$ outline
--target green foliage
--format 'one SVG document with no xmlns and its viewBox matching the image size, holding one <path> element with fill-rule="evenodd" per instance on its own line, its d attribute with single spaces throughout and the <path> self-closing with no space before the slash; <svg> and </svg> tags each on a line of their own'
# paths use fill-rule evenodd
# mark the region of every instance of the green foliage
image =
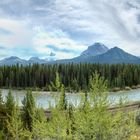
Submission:
<svg viewBox="0 0 140 140">
<path fill-rule="evenodd" d="M 89 94 L 85 93 L 85 101 L 84 103 L 81 107 L 77 108 L 72 107 L 74 106 L 69 105 L 65 111 L 61 110 L 57 110 L 57 108 L 52 109 L 52 117 L 50 121 L 47 128 L 48 134 L 48 138 L 53 139 L 70 139 L 77 140 L 81 139 L 86 140 L 119 140 L 124 139 L 122 140 L 127 140 L 132 133 L 134 132 L 135 128 L 134 116 L 130 113 L 124 113 L 120 111 L 118 112 L 114 115 L 110 112 L 108 111 L 109 103 L 107 99 L 108 94 L 107 91 L 107 83 L 103 78 L 99 76 L 96 72 L 92 79 L 91 77 L 90 84 L 90 90 Z M 122 107 L 123 103 L 121 103 Z M 90 97 L 89 99 L 87 98 Z"/>
<path fill-rule="evenodd" d="M 108 96 L 107 83 L 105 79 L 101 77 L 101 75 L 96 72 L 90 79 L 89 86 L 89 92 L 85 92 L 84 100 L 81 100 L 80 107 L 74 107 L 73 105 L 67 104 L 64 85 L 60 82 L 60 78 L 56 73 L 56 79 L 57 79 L 54 85 L 59 89 L 58 91 L 60 95 L 59 97 L 59 101 L 56 107 L 50 109 L 51 113 L 48 119 L 43 109 L 36 107 L 36 103 L 33 95 L 31 91 L 28 91 L 23 101 L 23 106 L 24 107 L 20 108 L 16 106 L 11 92 L 8 94 L 6 102 L 2 102 L 2 105 L 7 107 L 2 109 L 6 112 L 6 119 L 5 123 L 6 131 L 1 126 L 0 133 L 0 138 L 4 139 L 15 140 L 46 140 L 44 139 L 51 140 L 128 140 L 130 136 L 134 133 L 135 129 L 135 119 L 134 112 L 124 112 L 120 110 L 117 112 L 112 113 L 107 109 L 110 105 L 107 98 Z M 124 103 L 122 99 L 120 101 L 120 108 L 123 107 Z M 3 123 L 0 121 L 0 125 Z"/>
<path fill-rule="evenodd" d="M 19 108 L 16 106 L 16 108 L 14 108 L 14 109 L 11 116 L 10 115 L 8 120 L 6 120 L 6 124 L 7 132 L 8 134 L 6 135 L 10 137 L 7 139 L 12 139 L 17 140 L 25 138 L 24 137 L 24 132 L 25 134 L 23 127 L 23 123 L 22 122 Z"/>
<path fill-rule="evenodd" d="M 53 82 L 51 82 L 51 86 L 50 87 L 51 91 L 54 90 L 58 92 L 60 92 L 62 84 L 61 85 L 60 77 L 58 72 L 56 72 L 56 76 L 54 84 Z"/>
<path fill-rule="evenodd" d="M 15 105 L 14 96 L 13 98 L 11 90 L 9 90 L 8 95 L 6 97 L 6 101 L 5 106 L 6 104 L 7 114 L 8 116 L 12 116 L 13 110 L 15 109 Z"/>
<path fill-rule="evenodd" d="M 3 101 L 1 90 L 0 91 L 0 104 L 1 106 L 4 102 Z"/>
<path fill-rule="evenodd" d="M 131 86 L 135 85 L 135 86 L 140 84 L 140 67 L 139 65 L 129 64 L 116 64 L 112 65 L 104 64 L 75 64 L 69 63 L 71 64 L 64 64 L 44 65 L 40 65 L 36 64 L 23 67 L 18 65 L 9 67 L 10 66 L 6 66 L 0 67 L 0 87 L 8 87 L 25 88 L 36 87 L 41 88 L 46 90 L 50 90 L 50 88 L 55 91 L 60 91 L 61 87 L 60 82 L 64 84 L 65 88 L 71 91 L 77 92 L 80 90 L 85 91 L 87 90 L 89 86 L 90 78 L 95 72 L 96 71 L 103 77 L 108 81 L 109 88 L 113 88 L 117 87 L 121 89 L 121 88 L 125 88 L 125 86 L 133 87 Z"/>
<path fill-rule="evenodd" d="M 94 108 L 102 106 L 106 109 L 107 107 L 107 102 L 108 104 L 107 98 L 108 94 L 107 87 L 107 83 L 104 79 L 104 78 L 99 76 L 99 74 L 95 73 L 91 79 L 90 80 L 90 93 L 89 91 L 90 95 L 89 93 L 90 102 L 94 104 Z"/>
<path fill-rule="evenodd" d="M 90 91 L 88 95 L 89 96 L 89 100 L 87 99 L 87 95 L 85 96 L 85 100 L 84 109 L 82 110 L 77 111 L 75 119 L 76 117 L 77 121 L 76 119 L 77 129 L 76 137 L 79 139 L 84 139 L 89 140 L 87 139 L 96 140 L 106 140 L 110 139 L 110 135 L 111 121 L 111 115 L 107 110 L 108 105 L 107 96 L 107 92 L 106 81 L 104 81 L 96 72 L 95 75 L 90 80 Z"/>
<path fill-rule="evenodd" d="M 7 113 L 6 108 L 2 97 L 1 90 L 0 93 L 0 137 L 4 136 L 3 135 L 3 131 L 5 127 L 5 121 Z"/>
<path fill-rule="evenodd" d="M 4 137 L 4 133 L 1 129 L 0 131 L 0 140 L 2 140 Z"/>
<path fill-rule="evenodd" d="M 122 111 L 118 112 L 115 114 L 114 115 L 112 119 L 112 129 L 111 133 L 113 140 L 123 139 L 124 140 L 128 140 L 129 137 L 133 134 L 134 134 L 136 128 L 135 123 L 135 115 L 131 112 L 120 112 Z"/>
<path fill-rule="evenodd" d="M 52 115 L 51 119 L 47 124 L 47 129 L 46 129 L 48 132 L 48 139 L 65 139 L 67 138 L 67 134 L 66 129 L 67 131 L 67 126 L 66 113 L 63 111 L 61 111 L 55 108 L 56 109 L 52 109 L 51 111 Z"/>
<path fill-rule="evenodd" d="M 59 101 L 57 106 L 59 110 L 66 110 L 67 108 L 67 102 L 66 98 L 64 85 L 62 85 L 61 88 L 60 96 Z"/>
<path fill-rule="evenodd" d="M 32 131 L 33 127 L 34 117 L 35 119 L 35 113 L 36 109 L 35 100 L 33 96 L 31 91 L 27 91 L 27 93 L 22 102 L 23 106 L 23 111 L 22 115 L 24 123 L 24 128 L 29 129 L 27 130 Z"/>
<path fill-rule="evenodd" d="M 47 119 L 45 115 L 44 110 L 42 108 L 38 108 L 36 111 L 36 115 L 33 123 L 33 131 L 32 129 L 33 133 L 33 137 L 36 139 L 42 139 L 47 137 L 48 133 L 46 130 L 47 128 Z"/>
<path fill-rule="evenodd" d="M 61 87 L 60 77 L 58 73 L 59 72 L 56 73 L 56 77 L 55 84 L 56 90 L 59 90 Z"/>
<path fill-rule="evenodd" d="M 138 113 L 136 117 L 136 121 L 137 125 L 139 125 L 140 127 L 140 113 Z"/>
<path fill-rule="evenodd" d="M 67 124 L 67 130 L 66 131 L 68 136 L 72 138 L 70 139 L 74 139 L 74 137 L 77 127 L 76 129 L 76 125 L 75 120 L 76 120 L 74 114 L 74 107 L 70 104 L 68 107 L 66 116 Z"/>
</svg>

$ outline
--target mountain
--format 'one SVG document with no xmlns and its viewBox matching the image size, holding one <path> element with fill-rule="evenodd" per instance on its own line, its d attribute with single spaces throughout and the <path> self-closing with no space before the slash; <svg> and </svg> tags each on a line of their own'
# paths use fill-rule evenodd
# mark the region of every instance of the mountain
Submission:
<svg viewBox="0 0 140 140">
<path fill-rule="evenodd" d="M 123 63 L 127 63 L 140 64 L 140 58 L 137 57 L 128 53 L 117 47 L 115 47 L 109 50 L 105 53 L 94 57 L 91 57 L 87 58 L 86 62 L 87 61 L 93 63 L 103 63 L 112 64 Z"/>
<path fill-rule="evenodd" d="M 52 53 L 45 59 L 41 59 L 37 57 L 32 57 L 28 60 L 22 59 L 18 57 L 14 56 L 8 57 L 1 60 L 0 61 L 0 66 L 5 66 L 3 65 L 9 66 L 16 65 L 17 64 L 25 66 L 31 64 L 45 64 L 51 61 L 54 61 L 56 59 L 54 58 L 55 54 L 53 53 Z"/>
<path fill-rule="evenodd" d="M 84 56 L 88 57 L 86 56 L 96 56 L 104 53 L 108 51 L 109 49 L 103 44 L 98 42 L 96 43 L 92 44 L 94 45 L 89 46 L 87 50 L 83 51 L 81 54 L 82 58 Z"/>
<path fill-rule="evenodd" d="M 86 50 L 82 52 L 80 56 L 70 59 L 66 59 L 58 60 L 52 62 L 48 62 L 52 64 L 59 63 L 75 63 L 86 62 L 90 61 L 88 59 L 95 56 L 102 54 L 108 51 L 109 50 L 104 44 L 97 42 L 87 48 Z"/>
<path fill-rule="evenodd" d="M 10 56 L 12 57 L 5 58 L 1 60 L 0 61 L 0 66 L 7 65 L 7 66 L 16 65 L 18 63 L 19 65 L 23 64 L 21 65 L 26 65 L 27 63 L 27 61 L 23 59 L 19 59 L 21 58 L 14 56 Z"/>
<path fill-rule="evenodd" d="M 40 64 L 44 64 L 48 62 L 44 59 L 41 59 L 37 57 L 32 57 L 28 60 L 22 59 L 18 57 L 14 56 L 10 56 L 12 57 L 5 58 L 1 60 L 0 61 L 0 66 L 5 66 L 3 65 L 9 66 L 16 65 L 17 64 L 25 66 L 31 64 L 35 64 L 36 63 Z"/>
<path fill-rule="evenodd" d="M 41 59 L 37 57 L 31 57 L 28 61 L 29 64 L 35 64 L 33 63 L 43 64 L 47 62 L 45 59 Z"/>
<path fill-rule="evenodd" d="M 114 64 L 127 63 L 136 64 L 140 64 L 140 58 L 128 53 L 121 49 L 117 47 L 116 47 L 109 49 L 103 44 L 99 43 L 95 43 L 87 48 L 87 50 L 83 51 L 80 56 L 70 59 L 55 60 L 55 54 L 53 53 L 51 53 L 50 57 L 48 56 L 49 57 L 45 59 L 41 59 L 37 57 L 32 57 L 28 60 L 21 59 L 15 56 L 14 56 L 0 60 L 0 66 L 6 65 L 11 66 L 11 65 L 15 65 L 18 63 L 20 66 L 21 64 L 24 66 L 31 64 L 37 63 L 40 64 L 59 64 L 76 63 L 93 63 L 110 64 Z"/>
<path fill-rule="evenodd" d="M 126 63 L 136 64 L 140 64 L 140 58 L 137 57 L 128 53 L 121 49 L 117 47 L 115 47 L 110 49 L 104 53 L 94 56 L 94 55 L 88 53 L 88 54 L 86 53 L 86 55 L 83 55 L 83 52 L 80 56 L 70 59 L 66 59 L 54 61 L 53 63 L 94 63 L 109 64 L 117 64 L 124 63 L 128 64 Z M 93 46 L 92 51 L 94 51 L 94 47 Z M 88 50 L 84 51 L 85 52 L 88 52 L 86 51 Z"/>
</svg>

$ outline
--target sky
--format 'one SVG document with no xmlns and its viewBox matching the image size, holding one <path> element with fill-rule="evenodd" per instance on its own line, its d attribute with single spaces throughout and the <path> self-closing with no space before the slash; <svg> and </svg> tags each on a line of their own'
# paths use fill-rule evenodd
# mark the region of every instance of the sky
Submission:
<svg viewBox="0 0 140 140">
<path fill-rule="evenodd" d="M 96 42 L 100 42 L 104 44 L 110 48 L 117 46 L 130 53 L 134 55 L 140 56 L 140 0 L 0 0 L 0 58 L 12 56 L 16 56 L 21 58 L 28 59 L 31 57 L 38 57 L 42 58 L 55 57 L 55 59 L 59 59 L 76 57 L 90 45 L 94 44 Z"/>
</svg>

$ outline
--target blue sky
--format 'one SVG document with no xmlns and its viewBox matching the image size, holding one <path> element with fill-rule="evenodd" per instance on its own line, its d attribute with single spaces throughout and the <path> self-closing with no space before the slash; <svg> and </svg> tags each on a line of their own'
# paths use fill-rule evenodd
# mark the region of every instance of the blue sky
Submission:
<svg viewBox="0 0 140 140">
<path fill-rule="evenodd" d="M 27 59 L 33 56 L 43 58 L 48 58 L 52 52 L 56 54 L 54 57 L 58 59 L 67 58 L 71 58 L 77 56 L 90 45 L 91 45 L 95 42 L 100 42 L 105 44 L 110 48 L 117 46 L 123 49 L 132 54 L 140 56 L 140 0 L 0 0 L 0 58 L 7 57 L 12 55 Z"/>
</svg>

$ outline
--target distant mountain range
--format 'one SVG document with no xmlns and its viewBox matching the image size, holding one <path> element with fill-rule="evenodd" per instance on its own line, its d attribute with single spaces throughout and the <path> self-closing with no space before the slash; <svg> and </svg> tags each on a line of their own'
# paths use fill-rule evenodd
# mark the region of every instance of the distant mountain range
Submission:
<svg viewBox="0 0 140 140">
<path fill-rule="evenodd" d="M 0 61 L 0 66 L 5 66 L 3 65 L 9 66 L 16 65 L 17 64 L 25 66 L 31 64 L 36 64 L 34 63 L 40 64 L 44 64 L 48 62 L 47 60 L 38 58 L 39 57 L 33 57 L 28 60 L 25 60 L 15 56 L 10 56 L 12 57 L 5 58 L 1 60 Z"/>
<path fill-rule="evenodd" d="M 110 64 L 114 64 L 127 63 L 136 64 L 140 64 L 140 58 L 130 54 L 121 49 L 117 47 L 116 47 L 109 49 L 104 44 L 98 43 L 96 43 L 91 46 L 89 46 L 87 50 L 85 50 L 80 56 L 70 59 L 68 59 L 58 60 L 50 63 L 93 63 Z"/>
<path fill-rule="evenodd" d="M 116 47 L 109 49 L 108 48 L 108 47 L 101 43 L 94 43 L 94 44 L 88 47 L 87 50 L 83 51 L 80 56 L 71 59 L 53 60 L 41 59 L 37 57 L 33 57 L 28 60 L 21 59 L 17 57 L 13 56 L 0 60 L 0 66 L 6 65 L 11 66 L 11 65 L 15 65 L 18 63 L 20 66 L 21 64 L 24 66 L 31 64 L 37 63 L 40 64 L 59 64 L 76 63 L 93 63 L 110 64 L 114 64 L 127 63 L 136 64 L 140 64 L 140 58 L 131 54 L 128 53 L 121 49 L 117 47 Z"/>
</svg>

